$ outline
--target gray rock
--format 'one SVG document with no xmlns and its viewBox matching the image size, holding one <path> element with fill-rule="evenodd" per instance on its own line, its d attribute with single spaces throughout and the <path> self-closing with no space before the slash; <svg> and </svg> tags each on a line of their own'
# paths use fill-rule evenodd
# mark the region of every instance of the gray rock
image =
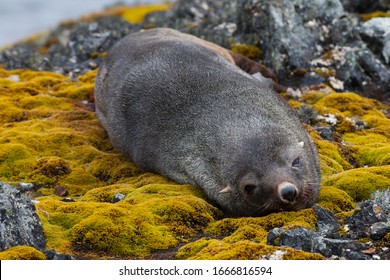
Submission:
<svg viewBox="0 0 390 280">
<path fill-rule="evenodd" d="M 390 232 L 390 222 L 384 223 L 386 222 L 378 222 L 371 225 L 370 230 L 370 237 L 374 240 L 381 240 L 386 234 Z"/>
<path fill-rule="evenodd" d="M 355 15 L 345 12 L 339 0 L 328 0 L 304 1 L 298 0 L 266 1 L 244 0 L 239 7 L 236 37 L 243 42 L 258 45 L 263 50 L 264 64 L 275 71 L 282 84 L 293 86 L 306 86 L 310 77 L 303 78 L 296 75 L 293 70 L 326 67 L 335 71 L 336 78 L 344 82 L 343 90 L 351 90 L 370 97 L 385 99 L 390 97 L 390 69 L 380 59 L 383 55 L 383 49 L 379 52 L 370 49 L 360 36 L 359 31 L 360 18 Z M 387 56 L 387 44 L 384 50 Z"/>
<path fill-rule="evenodd" d="M 288 247 L 309 252 L 312 252 L 313 247 L 312 246 L 312 242 L 313 236 L 318 236 L 316 233 L 303 227 L 298 227 L 290 230 L 286 230 L 281 228 L 276 228 L 270 231 L 269 235 L 267 237 L 267 244 L 271 245 Z"/>
<path fill-rule="evenodd" d="M 360 33 L 363 39 L 369 46 L 373 51 L 375 53 L 382 53 L 382 58 L 386 64 L 390 64 L 390 18 L 382 18 L 374 18 L 366 22 L 361 26 Z"/>
<path fill-rule="evenodd" d="M 271 230 L 267 238 L 267 244 L 276 246 L 289 247 L 296 249 L 314 253 L 318 253 L 328 258 L 335 256 L 340 258 L 355 259 L 369 259 L 371 257 L 360 252 L 367 247 L 366 246 L 358 242 L 352 240 L 336 239 L 328 238 L 324 237 L 319 233 L 303 227 L 298 227 L 290 230 L 286 230 L 278 228 Z"/>
<path fill-rule="evenodd" d="M 369 237 L 369 229 L 372 224 L 382 221 L 376 216 L 373 206 L 375 204 L 371 201 L 366 201 L 360 204 L 360 211 L 353 215 L 347 218 L 344 222 L 348 231 L 347 236 L 353 239 L 357 239 L 362 238 Z"/>
<path fill-rule="evenodd" d="M 44 252 L 46 256 L 47 260 L 74 260 L 75 258 L 70 255 L 66 254 L 62 254 L 57 252 L 53 249 L 51 249 Z"/>
<path fill-rule="evenodd" d="M 315 130 L 320 134 L 321 138 L 330 141 L 335 141 L 334 137 L 333 136 L 333 131 L 332 127 L 329 127 L 315 126 Z"/>
<path fill-rule="evenodd" d="M 321 235 L 326 236 L 328 236 L 332 234 L 337 231 L 340 227 L 340 225 L 337 219 L 332 212 L 326 209 L 325 209 L 318 205 L 313 206 L 317 219 L 317 225 L 318 231 Z"/>
<path fill-rule="evenodd" d="M 28 198 L 23 195 L 15 188 L 5 183 L 0 183 L 0 251 L 5 250 L 11 247 L 19 245 L 25 245 L 32 246 L 39 250 L 44 250 L 46 244 L 41 223 L 35 211 L 35 207 Z"/>
<path fill-rule="evenodd" d="M 114 195 L 113 202 L 114 203 L 118 202 L 122 200 L 127 196 L 121 193 L 117 193 Z"/>
</svg>

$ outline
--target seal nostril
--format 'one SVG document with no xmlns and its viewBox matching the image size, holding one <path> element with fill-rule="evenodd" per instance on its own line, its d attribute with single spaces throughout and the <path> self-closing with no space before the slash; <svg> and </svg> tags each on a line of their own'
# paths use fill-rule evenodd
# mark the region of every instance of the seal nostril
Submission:
<svg viewBox="0 0 390 280">
<path fill-rule="evenodd" d="M 286 184 L 282 186 L 279 189 L 280 196 L 283 201 L 289 202 L 293 202 L 295 199 L 298 193 L 296 188 L 294 185 L 290 184 Z"/>
<path fill-rule="evenodd" d="M 249 185 L 245 185 L 244 188 L 245 192 L 250 195 L 253 194 L 253 193 L 257 187 L 258 186 L 251 184 L 247 184 Z"/>
</svg>

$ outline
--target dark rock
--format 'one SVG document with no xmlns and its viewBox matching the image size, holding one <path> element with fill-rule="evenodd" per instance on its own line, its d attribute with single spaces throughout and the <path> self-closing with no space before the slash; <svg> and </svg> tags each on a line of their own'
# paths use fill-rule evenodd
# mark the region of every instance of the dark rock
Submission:
<svg viewBox="0 0 390 280">
<path fill-rule="evenodd" d="M 281 228 L 276 228 L 271 231 L 270 232 L 267 237 L 267 244 L 271 245 L 280 246 L 290 247 L 292 248 L 309 252 L 312 252 L 312 235 L 318 235 L 314 232 L 307 229 L 303 227 L 299 227 L 289 230 L 285 230 Z"/>
<path fill-rule="evenodd" d="M 326 236 L 330 236 L 340 228 L 340 225 L 337 219 L 332 212 L 319 206 L 320 205 L 316 205 L 313 207 L 317 218 L 317 225 L 318 231 L 321 235 Z"/>
<path fill-rule="evenodd" d="M 314 253 L 319 253 L 328 258 L 333 256 L 337 256 L 340 258 L 348 258 L 365 259 L 370 257 L 360 252 L 367 247 L 366 246 L 358 242 L 352 240 L 325 238 L 319 233 L 302 227 L 298 227 L 290 230 L 286 230 L 278 228 L 273 229 L 269 234 L 267 238 L 267 244 L 277 246 L 283 246 Z M 324 215 L 320 213 L 320 216 L 328 216 L 328 213 Z"/>
<path fill-rule="evenodd" d="M 356 251 L 348 250 L 347 250 L 345 254 L 345 258 L 349 260 L 368 260 L 372 259 L 371 257 L 367 255 Z"/>
<path fill-rule="evenodd" d="M 316 126 L 315 129 L 320 135 L 322 139 L 330 141 L 335 141 L 334 137 L 333 136 L 333 129 L 330 127 L 326 127 Z"/>
<path fill-rule="evenodd" d="M 20 182 L 17 186 L 20 191 L 23 192 L 31 191 L 36 190 L 36 185 L 34 183 L 30 183 Z"/>
<path fill-rule="evenodd" d="M 323 24 L 329 24 L 335 19 L 341 16 L 344 12 L 340 2 L 336 0 L 318 1 L 312 1 L 306 5 L 304 1 L 261 1 L 247 0 L 241 2 L 238 21 L 238 31 L 241 35 L 243 40 L 260 46 L 264 55 L 264 63 L 273 69 L 282 80 L 294 69 L 310 69 L 310 63 L 313 59 L 323 49 L 318 49 L 320 41 L 325 40 L 326 32 L 322 27 Z"/>
<path fill-rule="evenodd" d="M 138 31 L 141 27 L 132 25 L 119 17 L 104 17 L 96 20 L 96 22 L 82 22 L 71 24 L 61 24 L 45 38 L 38 41 L 40 42 L 21 43 L 0 53 L 0 64 L 4 64 L 7 69 L 28 68 L 35 70 L 46 70 L 76 76 L 97 67 L 101 61 L 99 54 L 105 52 L 118 40 L 131 32 Z M 45 54 L 38 52 L 39 49 L 47 49 Z"/>
<path fill-rule="evenodd" d="M 351 251 L 360 251 L 366 248 L 364 245 L 358 242 L 351 240 L 338 239 L 324 238 L 320 237 L 313 240 L 313 251 L 321 254 L 328 258 L 335 255 L 341 257 L 346 257 L 346 254 Z"/>
<path fill-rule="evenodd" d="M 21 245 L 26 245 L 34 247 L 39 250 L 44 250 L 46 243 L 41 223 L 35 211 L 35 207 L 28 198 L 15 188 L 5 183 L 0 183 L 0 251 L 5 250 L 11 247 Z"/>
<path fill-rule="evenodd" d="M 369 237 L 369 229 L 371 225 L 380 221 L 376 215 L 373 208 L 374 203 L 371 201 L 368 201 L 361 203 L 359 212 L 349 217 L 345 220 L 345 224 L 348 231 L 348 237 L 355 239 Z"/>
<path fill-rule="evenodd" d="M 277 246 L 277 244 L 276 240 L 284 230 L 283 228 L 275 228 L 269 232 L 267 236 L 267 244 L 269 245 L 273 245 Z"/>
<path fill-rule="evenodd" d="M 370 1 L 364 0 L 340 0 L 346 10 L 351 12 L 360 13 L 369 13 L 374 12 L 378 10 L 386 11 L 390 10 L 390 1 L 386 0 L 368 0 Z"/>
<path fill-rule="evenodd" d="M 322 0 L 306 2 L 297 0 L 291 1 L 263 1 L 247 0 L 241 2 L 239 8 L 236 37 L 246 43 L 258 45 L 263 50 L 264 64 L 275 71 L 282 84 L 294 86 L 306 83 L 297 77 L 289 79 L 295 69 L 306 69 L 326 67 L 335 71 L 335 78 L 343 82 L 334 89 L 355 91 L 367 96 L 385 99 L 390 97 L 390 69 L 379 60 L 380 53 L 373 53 L 362 40 L 359 33 L 360 18 L 355 15 L 345 12 L 339 0 Z"/>
<path fill-rule="evenodd" d="M 62 197 L 63 197 L 67 196 L 69 192 L 68 191 L 67 189 L 61 186 L 55 186 L 54 191 L 55 195 Z"/>
<path fill-rule="evenodd" d="M 306 87 L 319 84 L 326 83 L 326 78 L 314 72 L 306 72 L 301 81 L 299 86 L 302 87 Z"/>
<path fill-rule="evenodd" d="M 384 223 L 386 222 L 378 222 L 373 224 L 372 224 L 370 228 L 370 237 L 374 240 L 381 240 L 386 234 L 390 232 L 390 222 Z"/>
<path fill-rule="evenodd" d="M 74 199 L 67 197 L 63 199 L 60 201 L 67 202 L 75 202 Z"/>
<path fill-rule="evenodd" d="M 114 196 L 113 201 L 113 203 L 116 203 L 122 200 L 127 196 L 125 195 L 120 193 L 116 193 Z"/>
<path fill-rule="evenodd" d="M 59 253 L 52 249 L 51 249 L 44 252 L 46 256 L 47 260 L 72 260 L 76 259 L 74 258 L 70 255 L 66 254 L 63 254 Z"/>
</svg>

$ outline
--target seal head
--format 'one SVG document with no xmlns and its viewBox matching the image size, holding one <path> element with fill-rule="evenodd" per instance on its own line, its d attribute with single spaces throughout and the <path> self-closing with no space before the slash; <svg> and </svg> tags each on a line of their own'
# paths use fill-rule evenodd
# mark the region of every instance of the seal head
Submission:
<svg viewBox="0 0 390 280">
<path fill-rule="evenodd" d="M 319 193 L 319 182 L 316 170 L 312 170 L 310 165 L 313 163 L 305 147 L 305 142 L 292 138 L 281 131 L 278 136 L 278 128 L 273 128 L 274 133 L 272 138 L 265 138 L 261 135 L 245 141 L 243 147 L 237 152 L 231 165 L 227 170 L 225 175 L 226 181 L 226 186 L 220 192 L 220 202 L 229 204 L 229 208 L 235 213 L 241 216 L 260 216 L 268 214 L 272 212 L 297 210 L 312 206 L 315 202 Z M 314 171 L 314 175 L 309 173 Z"/>
</svg>

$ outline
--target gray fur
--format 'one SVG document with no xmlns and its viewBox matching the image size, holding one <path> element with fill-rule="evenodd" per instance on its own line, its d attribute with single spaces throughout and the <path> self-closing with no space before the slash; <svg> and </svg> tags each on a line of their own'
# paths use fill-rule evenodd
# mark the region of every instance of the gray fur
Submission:
<svg viewBox="0 0 390 280">
<path fill-rule="evenodd" d="M 143 170 L 155 172 L 181 183 L 188 183 L 201 187 L 212 201 L 234 216 L 256 216 L 282 210 L 296 210 L 311 206 L 316 200 L 319 192 L 320 174 L 318 157 L 312 141 L 293 110 L 271 87 L 267 81 L 261 81 L 244 72 L 210 47 L 190 40 L 187 35 L 169 29 L 161 28 L 128 35 L 116 44 L 109 52 L 97 76 L 95 87 L 96 113 L 105 128 L 114 146 Z M 283 181 L 291 182 L 298 190 L 299 195 L 293 203 L 282 203 L 276 187 Z M 254 191 L 250 195 L 246 184 L 256 183 Z M 300 157 L 300 167 L 292 167 L 292 161 Z M 219 192 L 230 185 L 230 193 Z M 303 140 L 304 146 L 297 145 Z"/>
</svg>

